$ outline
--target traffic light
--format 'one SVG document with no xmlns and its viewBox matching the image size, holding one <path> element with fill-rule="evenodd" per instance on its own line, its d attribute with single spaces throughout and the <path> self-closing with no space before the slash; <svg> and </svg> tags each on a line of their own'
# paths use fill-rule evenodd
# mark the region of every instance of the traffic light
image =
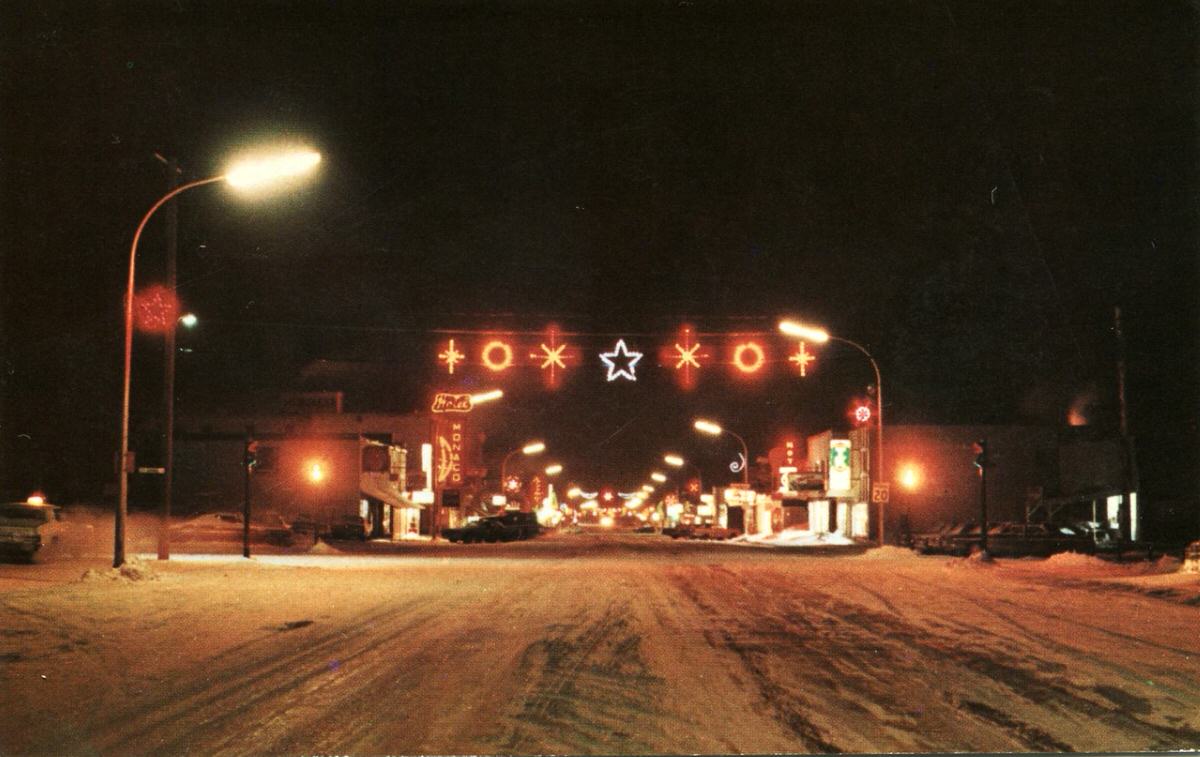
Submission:
<svg viewBox="0 0 1200 757">
<path fill-rule="evenodd" d="M 974 465 L 980 471 L 981 475 L 985 467 L 989 466 L 988 445 L 987 439 L 981 439 L 974 443 L 973 448 L 976 454 Z"/>
<path fill-rule="evenodd" d="M 258 441 L 247 441 L 245 446 L 244 459 L 244 464 L 247 469 L 251 470 L 257 466 L 258 462 Z"/>
</svg>

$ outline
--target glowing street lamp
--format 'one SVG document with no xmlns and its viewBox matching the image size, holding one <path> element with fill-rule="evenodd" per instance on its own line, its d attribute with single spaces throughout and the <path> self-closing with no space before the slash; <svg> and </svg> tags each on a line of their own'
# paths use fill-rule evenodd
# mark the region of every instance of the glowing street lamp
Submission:
<svg viewBox="0 0 1200 757">
<path fill-rule="evenodd" d="M 198 322 L 198 318 L 194 313 L 188 312 L 179 317 L 178 322 L 180 324 L 187 328 L 194 328 Z"/>
<path fill-rule="evenodd" d="M 327 473 L 323 464 L 319 461 L 310 461 L 306 466 L 306 475 L 309 481 L 314 484 L 320 484 L 325 480 Z"/>
<path fill-rule="evenodd" d="M 884 455 L 884 430 L 882 384 L 879 368 L 873 356 L 861 345 L 848 339 L 831 335 L 824 329 L 790 320 L 781 320 L 778 325 L 780 332 L 787 336 L 812 341 L 816 343 L 824 343 L 831 340 L 841 342 L 855 348 L 867 357 L 874 371 L 876 380 L 876 405 L 877 449 L 876 482 L 882 482 L 885 474 Z M 879 513 L 878 538 L 880 545 L 884 544 L 885 532 L 885 503 L 880 502 Z"/>
<path fill-rule="evenodd" d="M 743 450 L 743 462 L 742 467 L 743 483 L 748 486 L 749 484 L 749 458 L 748 449 L 745 440 L 737 434 L 712 421 L 703 419 L 697 419 L 693 425 L 696 430 L 709 435 L 715 436 L 719 436 L 723 433 L 729 434 L 740 442 Z"/>
<path fill-rule="evenodd" d="M 641 487 L 641 491 L 642 491 L 648 494 L 653 492 L 656 488 L 652 485 L 646 484 Z"/>
<path fill-rule="evenodd" d="M 152 205 L 142 218 L 135 232 L 130 249 L 128 274 L 124 312 L 124 347 L 122 401 L 119 456 L 118 497 L 114 531 L 114 567 L 121 567 L 125 561 L 125 536 L 128 501 L 128 476 L 130 471 L 129 438 L 130 395 L 134 308 L 135 262 L 140 237 L 149 220 L 160 207 L 182 192 L 201 186 L 224 181 L 237 190 L 263 187 L 285 179 L 295 178 L 312 171 L 321 160 L 320 154 L 308 149 L 241 161 L 220 175 L 194 181 L 175 187 Z"/>
<path fill-rule="evenodd" d="M 581 497 L 582 492 L 581 488 L 577 486 L 573 486 L 567 490 L 566 495 L 570 499 L 576 499 Z"/>
<path fill-rule="evenodd" d="M 559 474 L 563 471 L 563 465 L 555 463 L 547 466 L 544 471 L 547 476 L 555 476 Z"/>
<path fill-rule="evenodd" d="M 489 391 L 470 395 L 471 405 L 473 406 L 501 399 L 505 395 L 501 389 L 494 389 Z"/>
<path fill-rule="evenodd" d="M 920 487 L 922 480 L 921 469 L 914 464 L 908 463 L 901 468 L 899 476 L 899 483 L 905 490 L 914 491 Z"/>
<path fill-rule="evenodd" d="M 660 472 L 655 471 L 651 473 L 650 478 L 657 483 L 665 483 L 667 480 L 667 476 Z"/>
</svg>

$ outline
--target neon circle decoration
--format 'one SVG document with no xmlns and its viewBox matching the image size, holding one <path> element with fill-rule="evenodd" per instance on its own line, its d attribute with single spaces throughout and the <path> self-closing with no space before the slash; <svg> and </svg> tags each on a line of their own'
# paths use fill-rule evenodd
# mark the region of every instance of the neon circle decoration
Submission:
<svg viewBox="0 0 1200 757">
<path fill-rule="evenodd" d="M 494 372 L 501 372 L 511 367 L 514 359 L 513 348 L 506 342 L 497 339 L 487 342 L 481 350 L 481 361 L 488 369 Z M 499 359 L 496 358 L 499 352 Z"/>
<path fill-rule="evenodd" d="M 733 363 L 738 370 L 744 373 L 750 374 L 758 372 L 765 363 L 765 353 L 763 349 L 758 343 L 752 341 L 739 344 L 735 347 L 733 355 Z"/>
</svg>

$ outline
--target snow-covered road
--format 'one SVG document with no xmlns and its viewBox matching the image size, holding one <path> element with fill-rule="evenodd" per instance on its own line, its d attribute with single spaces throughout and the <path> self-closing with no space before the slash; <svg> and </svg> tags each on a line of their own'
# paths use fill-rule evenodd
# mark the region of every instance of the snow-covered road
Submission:
<svg viewBox="0 0 1200 757">
<path fill-rule="evenodd" d="M 0 596 L 0 753 L 200 754 L 361 753 L 662 753 L 863 751 L 1117 751 L 1200 747 L 1200 577 L 1161 572 L 1168 566 L 1116 566 L 1077 556 L 986 564 L 885 549 L 839 558 L 724 544 L 686 544 L 649 536 L 584 534 L 510 545 L 442 546 L 394 556 L 183 559 L 153 569 L 156 580 L 94 579 L 19 588 Z"/>
</svg>

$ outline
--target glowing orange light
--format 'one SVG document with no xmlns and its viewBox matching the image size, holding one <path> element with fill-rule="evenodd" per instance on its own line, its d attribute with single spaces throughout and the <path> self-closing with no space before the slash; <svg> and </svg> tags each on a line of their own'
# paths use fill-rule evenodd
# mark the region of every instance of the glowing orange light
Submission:
<svg viewBox="0 0 1200 757">
<path fill-rule="evenodd" d="M 40 495 L 32 495 L 27 498 L 27 504 L 34 505 L 41 505 L 45 503 L 44 497 Z"/>
<path fill-rule="evenodd" d="M 448 339 L 447 349 L 438 354 L 439 361 L 446 363 L 449 375 L 454 375 L 456 365 L 465 359 L 465 355 L 456 349 L 454 339 Z"/>
<path fill-rule="evenodd" d="M 761 345 L 755 342 L 745 342 L 736 346 L 733 355 L 733 364 L 743 373 L 754 373 L 760 370 L 765 362 L 765 353 Z"/>
<path fill-rule="evenodd" d="M 815 360 L 815 356 L 807 351 L 805 341 L 800 341 L 797 352 L 790 356 L 788 360 L 799 366 L 800 373 L 801 377 L 806 377 L 808 364 Z"/>
<path fill-rule="evenodd" d="M 311 461 L 309 464 L 307 474 L 311 482 L 316 483 L 323 481 L 326 475 L 323 465 L 319 462 L 315 461 Z"/>
<path fill-rule="evenodd" d="M 493 372 L 502 372 L 513 365 L 513 349 L 509 344 L 501 340 L 493 340 L 485 344 L 481 352 L 481 359 L 484 365 Z M 498 360 L 496 356 L 497 351 L 500 355 Z"/>
<path fill-rule="evenodd" d="M 912 464 L 907 464 L 901 469 L 900 476 L 900 483 L 905 489 L 914 490 L 919 487 L 921 480 L 921 472 L 919 468 Z"/>
</svg>

